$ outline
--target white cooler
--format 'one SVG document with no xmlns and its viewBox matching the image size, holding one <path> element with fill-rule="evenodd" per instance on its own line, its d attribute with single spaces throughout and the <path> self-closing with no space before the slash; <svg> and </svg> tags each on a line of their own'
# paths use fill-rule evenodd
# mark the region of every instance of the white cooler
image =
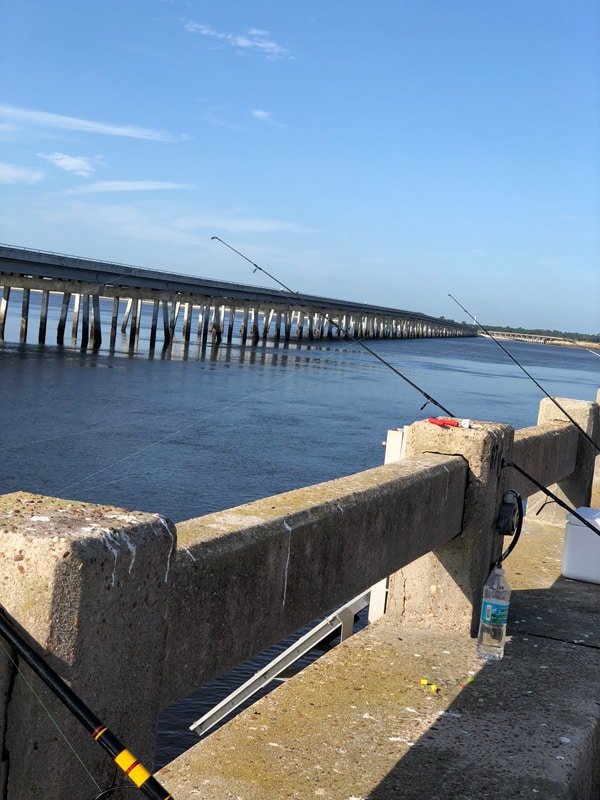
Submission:
<svg viewBox="0 0 600 800">
<path fill-rule="evenodd" d="M 567 517 L 567 523 L 565 532 L 562 567 L 562 575 L 568 578 L 600 584 L 600 535 L 596 534 L 569 513 Z M 576 512 L 582 517 L 600 530 L 600 509 L 581 507 Z"/>
</svg>

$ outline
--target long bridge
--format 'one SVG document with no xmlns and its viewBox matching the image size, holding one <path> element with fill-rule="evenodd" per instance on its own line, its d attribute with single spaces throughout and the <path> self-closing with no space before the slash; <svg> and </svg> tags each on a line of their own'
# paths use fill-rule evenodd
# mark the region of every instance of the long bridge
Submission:
<svg viewBox="0 0 600 800">
<path fill-rule="evenodd" d="M 113 301 L 110 316 L 110 349 L 114 349 L 118 330 L 128 338 L 130 351 L 137 347 L 143 312 L 150 318 L 150 349 L 155 346 L 160 328 L 164 347 L 168 346 L 176 335 L 178 323 L 184 345 L 189 345 L 193 329 L 199 341 L 219 343 L 224 337 L 229 344 L 236 335 L 244 344 L 248 339 L 254 344 L 269 337 L 287 342 L 291 339 L 456 337 L 477 335 L 475 327 L 415 312 L 253 286 L 5 245 L 0 245 L 0 341 L 4 340 L 11 290 L 22 290 L 19 341 L 26 344 L 30 320 L 31 292 L 41 293 L 37 342 L 46 343 L 49 307 L 54 306 L 58 317 L 55 342 L 63 346 L 69 321 L 72 344 L 98 349 L 102 343 L 101 299 Z"/>
</svg>

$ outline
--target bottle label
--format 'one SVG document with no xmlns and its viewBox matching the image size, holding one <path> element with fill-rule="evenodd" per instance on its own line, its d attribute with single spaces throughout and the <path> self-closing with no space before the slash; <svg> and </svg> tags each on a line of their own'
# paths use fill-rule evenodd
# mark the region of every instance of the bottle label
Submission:
<svg viewBox="0 0 600 800">
<path fill-rule="evenodd" d="M 494 600 L 484 600 L 482 604 L 481 615 L 481 621 L 484 623 L 494 625 L 507 625 L 508 615 L 509 603 L 504 601 Z"/>
</svg>

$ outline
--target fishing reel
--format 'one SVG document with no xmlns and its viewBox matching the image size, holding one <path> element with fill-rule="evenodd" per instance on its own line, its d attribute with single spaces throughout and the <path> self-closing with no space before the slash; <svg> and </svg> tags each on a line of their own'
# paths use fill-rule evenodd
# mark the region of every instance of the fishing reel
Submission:
<svg viewBox="0 0 600 800">
<path fill-rule="evenodd" d="M 519 524 L 522 517 L 522 507 L 519 494 L 513 490 L 507 490 L 503 496 L 502 501 L 496 521 L 496 530 L 503 536 L 513 536 L 519 528 Z"/>
</svg>

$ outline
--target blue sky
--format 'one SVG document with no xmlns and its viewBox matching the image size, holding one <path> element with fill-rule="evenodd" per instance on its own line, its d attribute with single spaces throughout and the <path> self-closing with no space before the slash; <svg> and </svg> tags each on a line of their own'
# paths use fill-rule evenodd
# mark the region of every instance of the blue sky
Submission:
<svg viewBox="0 0 600 800">
<path fill-rule="evenodd" d="M 264 285 L 243 260 L 209 238 L 218 235 L 299 291 L 422 311 L 463 320 L 465 314 L 446 296 L 449 291 L 487 323 L 600 332 L 600 11 L 596 0 L 411 0 L 373 2 L 197 2 L 190 0 L 104 0 L 101 4 L 67 0 L 3 0 L 0 16 L 0 180 L 2 187 L 0 242 Z"/>
</svg>

